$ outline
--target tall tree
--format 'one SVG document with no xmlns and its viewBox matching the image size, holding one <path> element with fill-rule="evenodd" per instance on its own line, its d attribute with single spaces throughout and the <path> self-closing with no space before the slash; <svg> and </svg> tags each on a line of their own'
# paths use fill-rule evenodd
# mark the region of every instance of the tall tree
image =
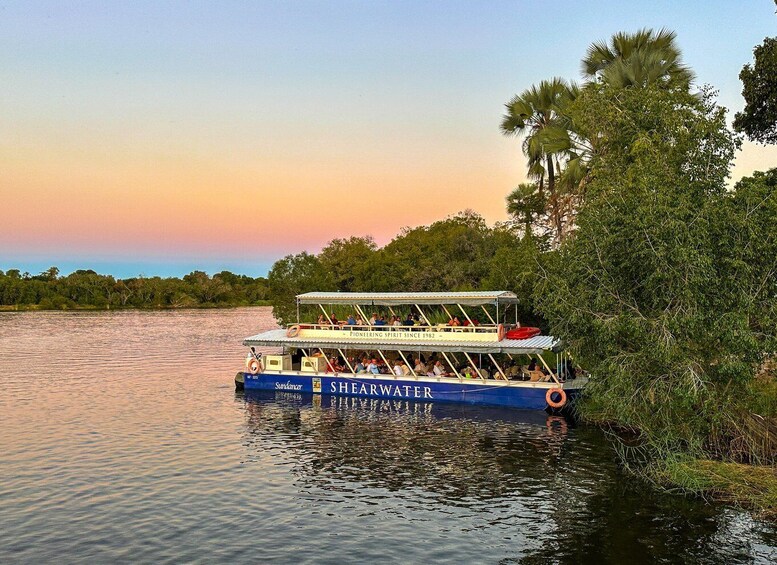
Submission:
<svg viewBox="0 0 777 565">
<path fill-rule="evenodd" d="M 562 161 L 566 159 L 572 146 L 569 130 L 569 122 L 564 113 L 564 108 L 574 96 L 576 89 L 563 79 L 553 78 L 531 87 L 513 98 L 506 106 L 506 111 L 501 124 L 501 129 L 504 135 L 515 136 L 524 136 L 522 149 L 528 160 L 528 170 L 530 178 L 537 180 L 538 198 L 546 201 L 550 209 L 551 222 L 557 239 L 561 240 L 563 236 L 563 225 L 562 208 L 556 184 L 557 177 L 560 172 Z M 547 196 L 545 192 L 545 181 L 547 177 Z"/>
<path fill-rule="evenodd" d="M 765 38 L 763 43 L 754 49 L 755 65 L 746 64 L 740 73 L 739 77 L 743 84 L 743 89 L 742 93 L 746 103 L 744 110 L 736 114 L 733 125 L 736 130 L 745 133 L 751 140 L 763 143 L 777 143 L 777 38 Z"/>
<path fill-rule="evenodd" d="M 599 80 L 613 87 L 619 88 L 633 86 L 640 87 L 650 85 L 675 85 L 687 89 L 695 76 L 687 66 L 682 64 L 680 51 L 675 42 L 676 36 L 675 32 L 663 28 L 657 32 L 646 28 L 633 33 L 620 32 L 613 35 L 609 42 L 595 42 L 589 48 L 582 62 L 582 72 L 585 77 L 594 80 Z"/>
</svg>

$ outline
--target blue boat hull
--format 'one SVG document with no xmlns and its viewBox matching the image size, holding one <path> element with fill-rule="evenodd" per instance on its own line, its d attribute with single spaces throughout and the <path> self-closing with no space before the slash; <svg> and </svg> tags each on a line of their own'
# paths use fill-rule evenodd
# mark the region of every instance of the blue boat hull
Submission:
<svg viewBox="0 0 777 565">
<path fill-rule="evenodd" d="M 547 409 L 546 392 L 551 385 L 547 383 L 513 383 L 485 384 L 481 382 L 460 382 L 429 380 L 413 380 L 395 379 L 390 376 L 380 377 L 364 376 L 279 374 L 263 373 L 255 375 L 245 372 L 243 376 L 245 390 L 265 390 L 345 396 L 396 399 L 429 402 L 454 402 L 481 405 L 503 406 L 526 409 Z M 564 387 L 568 405 L 579 395 L 580 389 L 570 388 L 568 384 Z"/>
</svg>

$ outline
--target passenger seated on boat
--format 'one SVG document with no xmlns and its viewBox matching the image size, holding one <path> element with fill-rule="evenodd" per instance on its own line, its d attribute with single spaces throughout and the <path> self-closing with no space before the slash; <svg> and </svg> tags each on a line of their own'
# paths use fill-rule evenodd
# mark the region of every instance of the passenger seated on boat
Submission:
<svg viewBox="0 0 777 565">
<path fill-rule="evenodd" d="M 322 313 L 318 317 L 317 321 L 317 325 L 327 325 L 328 323 L 325 319 Z"/>
<path fill-rule="evenodd" d="M 380 370 L 378 366 L 377 361 L 376 359 L 372 359 L 370 363 L 368 364 L 367 369 L 368 372 L 376 375 L 380 374 Z"/>
<path fill-rule="evenodd" d="M 381 331 L 383 329 L 382 326 L 386 326 L 388 324 L 387 323 L 384 316 L 379 317 L 374 323 L 375 326 L 380 326 Z"/>
<path fill-rule="evenodd" d="M 414 368 L 414 372 L 415 370 L 416 374 L 425 375 L 428 373 L 428 369 L 426 365 L 422 362 L 420 358 L 418 360 L 417 358 Z"/>
<path fill-rule="evenodd" d="M 412 376 L 412 371 L 411 371 L 409 366 L 403 362 L 401 363 L 401 367 L 403 376 Z"/>
<path fill-rule="evenodd" d="M 449 320 L 448 325 L 449 326 L 461 326 L 461 323 L 457 316 L 455 316 Z"/>
<path fill-rule="evenodd" d="M 376 325 L 377 319 L 378 321 L 377 313 L 373 313 L 371 317 L 368 322 L 368 324 L 372 326 Z"/>
<path fill-rule="evenodd" d="M 400 360 L 396 360 L 393 370 L 394 375 L 398 376 L 402 376 L 403 374 Z"/>
<path fill-rule="evenodd" d="M 346 320 L 347 325 L 356 325 L 357 323 L 355 318 L 352 314 L 348 316 L 347 321 Z"/>
<path fill-rule="evenodd" d="M 334 313 L 331 313 L 330 317 L 331 323 L 334 326 L 338 326 L 339 324 L 339 322 Z"/>
<path fill-rule="evenodd" d="M 354 369 L 355 373 L 365 373 L 366 369 L 365 365 L 362 360 L 358 360 L 354 366 Z"/>
<path fill-rule="evenodd" d="M 460 372 L 464 378 L 473 378 L 474 372 L 473 374 L 473 370 L 471 366 L 468 365 L 462 368 Z"/>
<path fill-rule="evenodd" d="M 391 325 L 395 327 L 399 327 L 402 326 L 402 322 L 399 316 L 395 316 Z"/>
<path fill-rule="evenodd" d="M 357 316 L 356 320 L 356 324 L 357 326 L 361 326 L 365 325 L 364 322 L 360 316 Z"/>
<path fill-rule="evenodd" d="M 483 379 L 487 379 L 491 378 L 491 375 L 488 369 L 484 368 L 481 368 L 480 371 L 481 376 Z"/>
<path fill-rule="evenodd" d="M 531 358 L 530 362 L 527 368 L 528 371 L 535 371 L 537 368 L 537 362 L 535 358 Z"/>
<path fill-rule="evenodd" d="M 448 376 L 448 372 L 447 372 L 445 367 L 440 360 L 437 360 L 433 367 L 433 373 L 435 376 L 442 377 Z"/>
<path fill-rule="evenodd" d="M 403 321 L 403 325 L 408 326 L 413 326 L 415 323 L 413 319 L 409 313 L 408 314 L 407 318 Z"/>
</svg>

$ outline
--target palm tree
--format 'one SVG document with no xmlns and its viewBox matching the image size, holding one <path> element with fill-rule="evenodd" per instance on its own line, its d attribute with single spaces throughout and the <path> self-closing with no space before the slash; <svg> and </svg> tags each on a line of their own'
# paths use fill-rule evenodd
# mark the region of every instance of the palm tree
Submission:
<svg viewBox="0 0 777 565">
<path fill-rule="evenodd" d="M 504 135 L 524 136 L 523 151 L 528 160 L 528 177 L 537 180 L 540 200 L 545 200 L 545 178 L 547 178 L 547 198 L 551 207 L 556 200 L 556 179 L 561 170 L 561 161 L 572 146 L 569 129 L 569 121 L 562 110 L 576 94 L 577 87 L 560 78 L 540 82 L 516 96 L 506 106 L 507 112 L 503 117 L 501 128 Z M 551 211 L 555 231 L 558 239 L 562 237 L 561 217 Z"/>
<path fill-rule="evenodd" d="M 582 63 L 582 74 L 593 81 L 597 79 L 616 88 L 632 86 L 645 86 L 654 84 L 675 85 L 688 88 L 694 77 L 692 71 L 681 62 L 681 53 L 675 43 L 676 33 L 663 28 L 657 32 L 646 28 L 632 34 L 621 32 L 614 34 L 609 42 L 595 42 L 590 46 Z"/>
</svg>

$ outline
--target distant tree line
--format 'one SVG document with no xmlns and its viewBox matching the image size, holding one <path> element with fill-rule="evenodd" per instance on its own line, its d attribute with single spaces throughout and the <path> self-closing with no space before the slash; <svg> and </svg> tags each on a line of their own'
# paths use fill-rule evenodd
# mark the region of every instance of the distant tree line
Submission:
<svg viewBox="0 0 777 565">
<path fill-rule="evenodd" d="M 36 276 L 14 269 L 0 272 L 0 307 L 55 309 L 98 308 L 174 308 L 243 306 L 262 304 L 268 299 L 268 284 L 264 277 L 253 278 L 224 271 L 211 276 L 201 271 L 195 271 L 181 278 L 145 277 L 141 276 L 118 280 L 112 276 L 99 274 L 92 270 L 78 270 L 66 276 L 60 276 L 58 267 L 52 267 Z"/>
</svg>

